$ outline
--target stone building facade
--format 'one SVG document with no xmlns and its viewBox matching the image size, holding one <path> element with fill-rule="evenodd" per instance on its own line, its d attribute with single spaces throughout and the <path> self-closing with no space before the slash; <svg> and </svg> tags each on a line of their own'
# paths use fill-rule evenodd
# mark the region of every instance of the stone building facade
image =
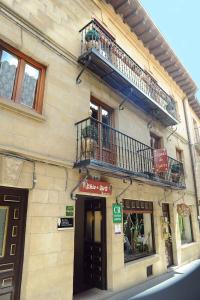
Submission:
<svg viewBox="0 0 200 300">
<path fill-rule="evenodd" d="M 117 13 L 113 6 L 116 1 L 82 0 L 60 2 L 51 0 L 40 1 L 2 0 L 0 4 L 0 133 L 0 240 L 0 299 L 43 300 L 71 300 L 74 293 L 94 287 L 116 291 L 144 281 L 149 277 L 162 274 L 172 265 L 180 265 L 198 258 L 200 254 L 200 244 L 197 205 L 183 103 L 183 99 L 190 98 L 148 49 Z M 191 116 L 199 125 L 199 116 L 187 102 L 191 113 L 189 123 L 191 127 Z M 73 224 L 63 224 L 63 229 L 60 221 L 69 222 L 67 209 L 73 210 Z M 118 1 L 118 10 L 131 8 Z M 120 221 L 114 222 L 115 208 L 118 212 Z M 83 30 L 78 31 L 89 23 Z"/>
</svg>

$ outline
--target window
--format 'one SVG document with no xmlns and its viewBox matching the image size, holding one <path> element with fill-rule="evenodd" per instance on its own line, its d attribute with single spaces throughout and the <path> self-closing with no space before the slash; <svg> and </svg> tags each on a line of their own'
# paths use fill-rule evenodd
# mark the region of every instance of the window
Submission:
<svg viewBox="0 0 200 300">
<path fill-rule="evenodd" d="M 184 216 L 180 215 L 178 216 L 179 220 L 179 227 L 181 239 L 181 244 L 185 244 L 193 242 L 193 238 L 192 225 L 191 215 Z"/>
<path fill-rule="evenodd" d="M 183 151 L 179 149 L 176 148 L 176 157 L 179 162 L 183 162 Z"/>
<path fill-rule="evenodd" d="M 154 253 L 154 242 L 153 219 L 153 203 L 151 202 L 131 200 L 123 200 L 123 219 L 124 241 L 124 258 L 125 262 L 126 262 L 150 255 Z"/>
<path fill-rule="evenodd" d="M 20 104 L 33 109 L 40 113 L 42 112 L 42 102 L 44 89 L 45 67 L 38 63 L 34 60 L 27 56 L 10 46 L 6 44 L 0 40 L 0 97 L 2 97 Z"/>
<path fill-rule="evenodd" d="M 95 98 L 93 96 L 90 103 L 91 117 L 93 118 L 91 122 L 92 122 L 93 126 L 97 128 L 98 133 L 98 137 L 96 153 L 96 159 L 113 164 L 115 164 L 114 142 L 114 136 L 113 131 L 111 127 L 113 126 L 113 109 L 108 106 L 104 104 Z"/>
<path fill-rule="evenodd" d="M 194 133 L 195 139 L 195 143 L 199 143 L 200 141 L 200 135 L 198 125 L 196 121 L 196 120 L 193 119 Z"/>
<path fill-rule="evenodd" d="M 158 136 L 150 132 L 150 144 L 151 148 L 156 149 L 160 149 L 161 147 L 161 138 Z"/>
<path fill-rule="evenodd" d="M 101 122 L 106 125 L 111 126 L 112 124 L 112 111 L 106 107 L 103 106 L 92 101 L 90 103 L 90 108 L 92 112 L 92 117 L 97 120 Z M 102 133 L 102 146 L 109 149 L 111 145 L 110 136 L 110 131 L 109 127 L 102 125 L 101 129 Z"/>
</svg>

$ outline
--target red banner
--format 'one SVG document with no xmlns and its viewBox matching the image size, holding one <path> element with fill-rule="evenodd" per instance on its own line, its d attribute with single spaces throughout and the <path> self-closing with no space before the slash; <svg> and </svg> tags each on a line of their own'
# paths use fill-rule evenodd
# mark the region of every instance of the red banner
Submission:
<svg viewBox="0 0 200 300">
<path fill-rule="evenodd" d="M 81 192 L 93 193 L 103 195 L 111 195 L 112 193 L 112 185 L 110 183 L 106 182 L 96 181 L 91 179 L 87 179 L 81 184 L 80 189 Z"/>
<path fill-rule="evenodd" d="M 168 170 L 168 158 L 166 149 L 155 149 L 154 151 L 153 149 L 154 166 L 154 170 L 156 173 L 167 172 Z"/>
</svg>

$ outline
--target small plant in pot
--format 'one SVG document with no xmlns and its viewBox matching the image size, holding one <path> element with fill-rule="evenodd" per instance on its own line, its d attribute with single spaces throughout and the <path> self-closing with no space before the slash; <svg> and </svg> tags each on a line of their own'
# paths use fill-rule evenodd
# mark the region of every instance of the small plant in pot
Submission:
<svg viewBox="0 0 200 300">
<path fill-rule="evenodd" d="M 86 46 L 87 50 L 93 48 L 98 48 L 98 44 L 100 37 L 100 35 L 98 31 L 93 26 L 93 28 L 87 31 L 86 36 L 85 34 Z"/>
<path fill-rule="evenodd" d="M 85 159 L 95 158 L 95 153 L 97 145 L 98 135 L 98 128 L 94 125 L 90 124 L 92 125 L 88 125 L 82 129 L 81 133 L 82 139 L 82 155 L 83 155 Z"/>
<path fill-rule="evenodd" d="M 170 114 L 175 115 L 176 113 L 176 106 L 174 102 L 172 101 L 171 101 L 167 104 L 166 109 Z"/>
<path fill-rule="evenodd" d="M 172 180 L 175 182 L 178 182 L 180 180 L 181 170 L 181 165 L 177 163 L 175 165 L 174 163 L 171 167 Z"/>
</svg>

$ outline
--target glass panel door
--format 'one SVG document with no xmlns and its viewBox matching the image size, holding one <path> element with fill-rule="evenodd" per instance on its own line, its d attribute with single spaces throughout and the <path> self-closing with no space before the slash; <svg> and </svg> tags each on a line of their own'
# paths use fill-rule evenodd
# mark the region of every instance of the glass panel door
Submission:
<svg viewBox="0 0 200 300">
<path fill-rule="evenodd" d="M 8 207 L 2 207 L 1 205 L 0 210 L 0 257 L 4 257 L 5 251 L 6 236 L 7 230 L 8 211 Z"/>
</svg>

